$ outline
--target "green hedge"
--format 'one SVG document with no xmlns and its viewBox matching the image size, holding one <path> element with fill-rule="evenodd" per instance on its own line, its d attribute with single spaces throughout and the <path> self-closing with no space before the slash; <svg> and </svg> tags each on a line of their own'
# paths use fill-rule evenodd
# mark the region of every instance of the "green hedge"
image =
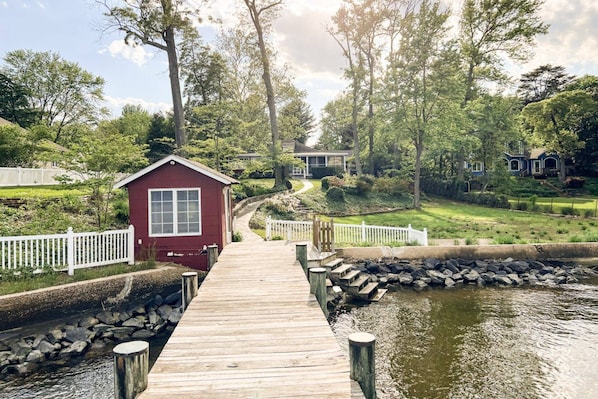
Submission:
<svg viewBox="0 0 598 399">
<path fill-rule="evenodd" d="M 326 176 L 332 176 L 343 173 L 343 169 L 339 167 L 312 167 L 310 170 L 313 178 L 316 179 L 320 179 Z"/>
<path fill-rule="evenodd" d="M 466 183 L 455 180 L 444 180 L 436 178 L 425 178 L 421 180 L 421 188 L 424 193 L 460 201 L 489 207 L 510 209 L 511 207 L 507 197 L 504 195 L 497 195 L 493 193 L 487 193 L 479 194 L 466 192 Z"/>
</svg>

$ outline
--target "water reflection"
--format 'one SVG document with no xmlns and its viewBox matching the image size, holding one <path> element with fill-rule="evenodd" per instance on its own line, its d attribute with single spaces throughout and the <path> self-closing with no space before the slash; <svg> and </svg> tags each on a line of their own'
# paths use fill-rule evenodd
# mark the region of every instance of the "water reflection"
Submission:
<svg viewBox="0 0 598 399">
<path fill-rule="evenodd" d="M 594 366 L 598 351 L 598 286 L 593 282 L 556 288 L 497 289 L 468 287 L 456 290 L 435 290 L 422 292 L 404 291 L 390 293 L 379 303 L 356 309 L 339 316 L 333 326 L 341 343 L 346 346 L 346 337 L 353 331 L 367 331 L 377 336 L 377 381 L 380 398 L 437 399 L 488 399 L 492 398 L 519 399 L 549 398 L 578 399 L 598 397 L 598 369 Z"/>
</svg>

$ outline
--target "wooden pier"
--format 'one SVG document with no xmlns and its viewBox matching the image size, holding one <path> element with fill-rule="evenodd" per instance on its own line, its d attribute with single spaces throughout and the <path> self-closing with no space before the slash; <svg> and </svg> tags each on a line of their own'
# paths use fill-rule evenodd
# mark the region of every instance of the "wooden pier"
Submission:
<svg viewBox="0 0 598 399">
<path fill-rule="evenodd" d="M 310 293 L 309 283 L 299 263 L 295 258 L 295 245 L 280 241 L 264 242 L 233 243 L 226 247 L 200 287 L 197 298 L 193 299 L 149 374 L 147 389 L 139 395 L 140 399 L 167 398 L 245 398 L 324 398 L 355 399 L 364 397 L 358 384 L 350 379 L 349 360 L 337 341 L 318 303 Z"/>
</svg>

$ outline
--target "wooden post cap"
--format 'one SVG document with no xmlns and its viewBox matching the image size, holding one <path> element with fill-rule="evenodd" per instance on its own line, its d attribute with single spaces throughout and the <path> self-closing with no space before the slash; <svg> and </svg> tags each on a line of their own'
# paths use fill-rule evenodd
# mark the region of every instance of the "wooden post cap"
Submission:
<svg viewBox="0 0 598 399">
<path fill-rule="evenodd" d="M 326 269 L 324 268 L 318 267 L 314 267 L 316 268 L 311 268 L 308 270 L 312 273 L 326 273 Z"/>
<path fill-rule="evenodd" d="M 182 273 L 182 276 L 185 277 L 191 277 L 196 276 L 199 274 L 196 272 L 186 272 Z"/>
<path fill-rule="evenodd" d="M 149 349 L 149 343 L 145 341 L 132 341 L 123 343 L 117 345 L 113 350 L 114 353 L 120 356 L 135 356 L 141 354 Z"/>
<path fill-rule="evenodd" d="M 373 345 L 375 342 L 375 337 L 373 334 L 362 332 L 357 332 L 359 333 L 354 333 L 348 336 L 349 344 L 360 347 L 365 347 Z"/>
</svg>

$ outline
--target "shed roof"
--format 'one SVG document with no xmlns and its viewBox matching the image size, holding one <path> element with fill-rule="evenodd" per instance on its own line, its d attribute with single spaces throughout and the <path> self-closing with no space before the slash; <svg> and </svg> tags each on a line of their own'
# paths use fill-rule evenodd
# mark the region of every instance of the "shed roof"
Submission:
<svg viewBox="0 0 598 399">
<path fill-rule="evenodd" d="M 215 180 L 226 185 L 237 184 L 240 182 L 224 174 L 195 161 L 189 160 L 175 155 L 171 155 L 166 157 L 131 175 L 115 184 L 114 188 L 121 188 L 142 177 L 148 174 L 167 163 L 175 162 Z"/>
</svg>

